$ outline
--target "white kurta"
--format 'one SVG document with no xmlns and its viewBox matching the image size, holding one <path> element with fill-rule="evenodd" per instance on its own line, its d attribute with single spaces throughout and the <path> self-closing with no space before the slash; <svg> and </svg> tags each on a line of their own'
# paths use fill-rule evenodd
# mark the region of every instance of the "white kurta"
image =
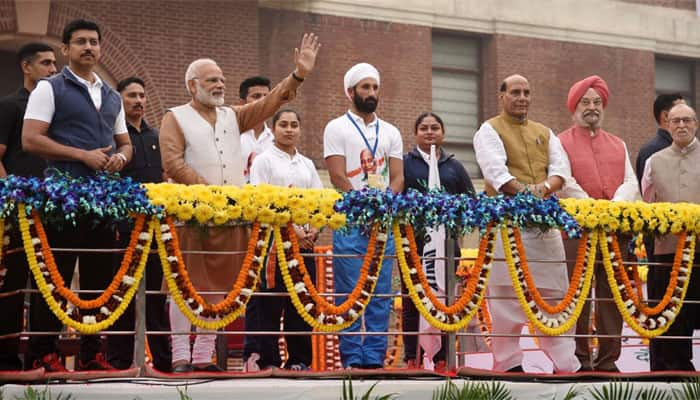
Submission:
<svg viewBox="0 0 700 400">
<path fill-rule="evenodd" d="M 533 229 L 520 231 L 531 274 L 543 297 L 563 297 L 568 284 L 568 278 L 563 243 L 560 232 L 554 228 L 545 232 Z M 489 307 L 493 316 L 492 328 L 495 334 L 519 334 L 527 319 L 514 295 L 513 284 L 504 261 L 494 261 L 488 285 L 490 297 L 501 297 L 510 298 L 503 300 L 489 299 Z M 503 143 L 498 134 L 489 123 L 484 123 L 474 137 L 474 144 L 476 156 L 485 180 L 497 190 L 515 177 L 511 175 L 506 164 L 507 154 Z M 575 350 L 574 338 L 540 337 L 541 349 L 551 358 L 556 372 L 572 372 L 580 369 L 580 363 L 574 354 Z M 495 335 L 492 342 L 494 360 L 493 369 L 499 371 L 505 371 L 523 364 L 523 354 L 519 344 L 519 338 Z M 548 154 L 549 164 L 547 170 L 548 176 L 558 176 L 566 180 L 568 163 L 564 150 L 556 136 L 550 131 Z M 495 251 L 495 259 L 504 259 L 503 245 L 499 233 Z M 554 261 L 537 263 L 533 260 Z M 566 333 L 573 333 L 574 327 Z"/>
<path fill-rule="evenodd" d="M 563 242 L 559 230 L 551 230 L 543 234 L 538 230 L 522 230 L 522 236 L 528 260 L 541 260 L 562 261 L 558 263 L 529 263 L 531 272 L 538 288 L 546 288 L 560 290 L 566 290 L 568 282 L 568 276 L 565 261 Z M 504 145 L 498 134 L 489 123 L 484 123 L 476 133 L 474 137 L 474 145 L 477 161 L 487 182 L 498 190 L 506 183 L 515 178 L 508 170 L 506 165 L 507 157 Z M 558 138 L 550 130 L 548 176 L 559 176 L 563 179 L 570 175 L 566 154 Z M 503 261 L 494 262 L 489 281 L 489 286 L 501 285 L 506 286 L 512 286 L 511 280 L 507 267 Z M 503 245 L 498 234 L 495 252 L 496 259 L 503 259 Z"/>
<path fill-rule="evenodd" d="M 229 107 L 217 107 L 217 118 L 214 128 L 188 103 L 171 109 L 174 116 L 184 135 L 186 143 L 184 159 L 186 163 L 210 184 L 215 185 L 231 185 L 240 186 L 244 184 L 243 169 L 243 163 L 241 153 L 240 133 L 235 112 Z"/>
</svg>

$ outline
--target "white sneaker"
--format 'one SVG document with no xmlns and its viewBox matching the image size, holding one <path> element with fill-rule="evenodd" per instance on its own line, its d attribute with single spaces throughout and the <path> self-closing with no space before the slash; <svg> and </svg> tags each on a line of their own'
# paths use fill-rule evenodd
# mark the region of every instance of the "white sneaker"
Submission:
<svg viewBox="0 0 700 400">
<path fill-rule="evenodd" d="M 252 353 L 245 362 L 243 366 L 244 373 L 245 372 L 256 372 L 261 370 L 257 362 L 261 357 L 259 353 Z"/>
</svg>

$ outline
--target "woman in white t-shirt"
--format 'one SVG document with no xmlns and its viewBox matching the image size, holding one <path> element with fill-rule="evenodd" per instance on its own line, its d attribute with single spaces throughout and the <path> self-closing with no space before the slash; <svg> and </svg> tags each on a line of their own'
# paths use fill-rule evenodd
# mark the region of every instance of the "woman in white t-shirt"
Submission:
<svg viewBox="0 0 700 400">
<path fill-rule="evenodd" d="M 295 149 L 301 136 L 301 122 L 298 112 L 285 108 L 276 113 L 272 120 L 272 129 L 275 144 L 255 157 L 250 172 L 250 183 L 254 185 L 259 184 L 269 184 L 286 187 L 311 188 L 323 188 L 322 184 L 313 162 Z M 254 303 L 255 315 L 259 329 L 263 331 L 271 331 L 278 330 L 280 325 L 280 316 L 284 311 L 284 331 L 311 331 L 310 327 L 298 314 L 288 297 L 254 297 L 249 301 Z M 286 337 L 289 357 L 284 368 L 295 370 L 306 370 L 311 362 L 311 336 L 291 335 Z M 257 342 L 257 363 L 260 368 L 279 367 L 281 363 L 276 336 L 260 336 L 252 339 Z M 295 229 L 302 253 L 312 253 L 319 232 L 313 227 L 295 225 Z M 270 292 L 286 292 L 279 270 L 275 268 L 274 288 L 271 282 L 265 282 L 267 289 L 261 289 Z M 312 279 L 315 280 L 315 262 L 313 257 L 304 257 L 305 263 Z M 254 352 L 249 358 L 254 357 Z"/>
</svg>

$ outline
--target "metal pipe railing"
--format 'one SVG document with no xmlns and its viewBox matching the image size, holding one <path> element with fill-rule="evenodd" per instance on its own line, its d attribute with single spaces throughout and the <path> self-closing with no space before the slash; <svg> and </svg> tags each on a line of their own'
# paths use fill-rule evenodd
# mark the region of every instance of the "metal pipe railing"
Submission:
<svg viewBox="0 0 700 400">
<path fill-rule="evenodd" d="M 218 331 L 216 335 L 231 336 L 255 335 L 266 336 L 379 336 L 396 335 L 411 336 L 430 335 L 447 336 L 447 354 L 455 355 L 447 358 L 447 367 L 452 369 L 457 367 L 457 352 L 455 344 L 458 338 L 471 337 L 546 337 L 547 335 L 539 333 L 529 334 L 500 334 L 476 332 L 423 332 L 401 331 L 373 332 L 290 332 L 268 331 Z M 168 291 L 158 290 L 146 290 L 146 278 L 144 274 L 134 299 L 135 317 L 135 327 L 133 331 L 103 331 L 100 335 L 134 335 L 134 365 L 144 371 L 145 359 L 145 347 L 147 335 L 175 335 L 212 334 L 208 332 L 174 331 L 147 331 L 146 326 L 146 317 L 145 308 L 147 295 L 160 294 L 168 294 Z M 429 257 L 436 260 L 445 260 L 447 265 L 451 265 L 460 260 L 474 260 L 474 258 L 456 257 L 454 253 L 454 239 L 448 234 L 445 246 L 445 257 Z M 452 304 L 456 297 L 456 275 L 449 273 L 445 275 L 447 292 L 445 296 L 437 296 Z M 125 249 L 52 248 L 52 252 L 72 252 L 123 253 Z M 21 337 L 58 335 L 62 332 L 47 332 L 23 331 L 15 333 L 0 335 L 0 340 Z M 563 334 L 558 337 L 571 338 L 638 338 L 639 335 Z M 303 256 L 341 258 L 360 258 L 363 256 L 319 253 L 304 253 Z M 37 289 L 19 289 L 0 294 L 0 298 L 19 295 L 39 293 Z M 289 297 L 287 292 L 255 292 L 252 296 L 269 297 Z M 246 253 L 241 251 L 212 252 L 208 251 L 183 251 L 184 254 L 241 254 Z M 664 336 L 663 339 L 700 341 L 700 336 Z M 486 296 L 487 301 L 511 300 L 515 297 Z M 612 298 L 588 297 L 590 302 L 612 302 Z M 319 293 L 323 296 L 332 298 L 347 296 L 347 293 Z M 378 294 L 373 296 L 381 298 L 401 296 L 405 299 L 409 295 L 393 294 Z M 75 290 L 76 293 L 99 294 L 102 290 Z M 649 266 L 671 267 L 668 263 L 645 262 Z M 202 291 L 201 294 L 226 295 L 226 291 Z M 529 262 L 552 263 L 560 263 L 568 261 L 534 260 Z M 23 252 L 23 248 L 9 249 L 8 253 Z M 699 304 L 700 300 L 687 300 L 683 303 L 690 304 Z M 66 336 L 80 335 L 79 332 L 62 333 Z M 547 300 L 558 301 L 560 298 L 543 298 Z M 622 262 L 626 265 L 639 264 L 634 262 Z M 396 257 L 387 255 L 386 258 L 393 259 Z M 502 258 L 493 261 L 504 261 Z M 647 299 L 653 301 L 658 299 Z"/>
</svg>

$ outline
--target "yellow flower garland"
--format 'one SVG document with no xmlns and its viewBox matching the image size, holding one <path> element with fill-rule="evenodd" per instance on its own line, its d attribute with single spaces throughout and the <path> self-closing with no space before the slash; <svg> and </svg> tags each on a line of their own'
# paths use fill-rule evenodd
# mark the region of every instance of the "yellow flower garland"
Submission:
<svg viewBox="0 0 700 400">
<path fill-rule="evenodd" d="M 459 330 L 465 327 L 477 313 L 484 298 L 493 258 L 492 250 L 493 248 L 494 235 L 489 230 L 488 234 L 490 239 L 487 245 L 487 252 L 483 267 L 485 271 L 483 286 L 481 290 L 477 289 L 475 293 L 477 300 L 475 304 L 470 301 L 471 306 L 464 307 L 467 315 L 453 323 L 449 323 L 441 321 L 432 314 L 420 298 L 414 285 L 409 283 L 412 282 L 410 268 L 406 259 L 405 250 L 403 244 L 404 239 L 402 236 L 399 224 L 395 222 L 393 226 L 393 231 L 396 244 L 396 254 L 402 276 L 408 290 L 409 296 L 421 315 L 430 325 L 443 331 L 450 332 Z"/>
<path fill-rule="evenodd" d="M 158 234 L 156 239 L 158 251 L 163 270 L 163 274 L 169 291 L 175 303 L 183 314 L 192 325 L 209 330 L 217 330 L 225 327 L 237 319 L 245 311 L 245 307 L 251 296 L 245 296 L 245 300 L 243 304 L 234 311 L 218 319 L 210 321 L 199 318 L 185 301 L 182 294 L 178 288 L 169 264 L 167 251 L 162 236 Z M 260 260 L 264 260 L 266 255 L 267 243 L 269 243 L 270 232 L 269 225 L 265 224 L 261 224 L 261 239 L 265 244 L 261 246 L 263 250 L 259 260 L 255 261 L 255 266 L 254 270 L 255 275 L 253 287 L 256 287 L 259 279 L 262 268 L 262 264 Z M 160 232 L 160 222 L 154 219 L 153 228 L 156 232 Z"/>
<path fill-rule="evenodd" d="M 662 326 L 652 329 L 648 329 L 640 325 L 640 322 L 632 316 L 626 305 L 627 302 L 624 300 L 612 266 L 611 255 L 608 246 L 605 232 L 599 231 L 600 240 L 599 240 L 604 266 L 613 297 L 615 303 L 623 319 L 636 333 L 645 338 L 653 338 L 661 335 L 668 330 L 680 311 L 690 283 L 696 242 L 694 234 L 688 233 L 686 240 L 688 247 L 684 247 L 683 251 L 689 253 L 682 256 L 687 260 L 688 266 L 687 277 L 683 282 L 681 295 L 677 306 L 671 306 L 660 313 L 664 319 L 664 324 L 654 323 Z"/>
<path fill-rule="evenodd" d="M 629 202 L 586 199 L 570 199 L 560 199 L 561 207 L 575 218 L 581 227 L 591 231 L 601 229 L 605 231 L 614 231 L 630 233 L 653 232 L 659 234 L 678 234 L 683 231 L 696 234 L 700 233 L 700 205 L 687 203 L 661 203 Z"/>
<path fill-rule="evenodd" d="M 29 230 L 29 222 L 26 217 L 25 208 L 25 204 L 21 203 L 18 206 L 18 216 L 21 235 L 29 266 L 38 288 L 49 308 L 60 321 L 65 325 L 73 328 L 82 333 L 89 334 L 95 334 L 110 327 L 125 311 L 137 290 L 145 269 L 148 252 L 144 251 L 134 275 L 134 280 L 133 284 L 126 292 L 123 299 L 114 311 L 105 319 L 94 324 L 75 321 L 62 309 L 52 294 L 52 291 L 44 279 L 37 262 L 31 236 Z M 149 237 L 144 248 L 149 250 L 153 234 L 153 229 L 149 229 L 148 232 Z"/>
<path fill-rule="evenodd" d="M 285 252 L 285 245 L 291 246 L 290 242 L 285 243 L 279 226 L 274 226 L 274 237 L 277 253 L 277 260 L 284 284 L 290 295 L 291 301 L 297 311 L 304 321 L 314 328 L 324 332 L 337 332 L 349 327 L 361 316 L 370 300 L 376 286 L 377 280 L 381 271 L 387 238 L 381 231 L 377 236 L 377 248 L 375 248 L 376 272 L 374 276 L 370 275 L 368 279 L 371 283 L 370 288 L 366 297 L 361 296 L 357 302 L 362 305 L 361 310 L 357 313 L 353 308 L 341 315 L 334 315 L 322 313 L 316 318 L 308 311 L 302 303 L 289 271 L 289 266 Z M 333 324 L 328 324 L 321 322 L 327 319 L 341 320 Z M 294 234 L 294 232 L 288 232 L 288 234 Z M 375 225 L 375 229 L 380 229 Z M 309 290 L 304 287 L 303 290 Z M 317 305 L 310 303 L 315 307 Z"/>
<path fill-rule="evenodd" d="M 164 206 L 168 214 L 183 222 L 194 220 L 201 224 L 221 225 L 243 221 L 282 225 L 291 222 L 301 225 L 310 224 L 319 228 L 327 225 L 333 230 L 345 225 L 345 215 L 334 212 L 333 205 L 342 196 L 334 189 L 305 189 L 280 187 L 269 185 L 246 186 L 242 187 L 206 185 L 188 185 L 165 183 L 157 184 L 145 184 L 151 202 L 156 205 Z"/>
<path fill-rule="evenodd" d="M 575 305 L 573 310 L 568 318 L 564 317 L 564 321 L 561 321 L 562 316 L 567 314 L 567 310 L 559 314 L 560 318 L 552 318 L 548 317 L 542 312 L 538 310 L 534 301 L 528 302 L 525 295 L 525 290 L 527 290 L 527 286 L 525 282 L 521 282 L 516 264 L 512 250 L 515 246 L 510 237 L 508 230 L 513 228 L 501 227 L 501 235 L 504 248 L 504 254 L 515 293 L 516 297 L 528 319 L 538 330 L 550 336 L 556 336 L 566 332 L 575 324 L 580 315 L 591 287 L 596 253 L 596 243 L 598 240 L 598 234 L 591 234 L 589 237 L 590 245 L 586 247 L 589 251 L 586 268 L 580 293 L 576 299 L 572 301 Z M 533 307 L 537 310 L 537 314 L 533 311 Z"/>
</svg>

